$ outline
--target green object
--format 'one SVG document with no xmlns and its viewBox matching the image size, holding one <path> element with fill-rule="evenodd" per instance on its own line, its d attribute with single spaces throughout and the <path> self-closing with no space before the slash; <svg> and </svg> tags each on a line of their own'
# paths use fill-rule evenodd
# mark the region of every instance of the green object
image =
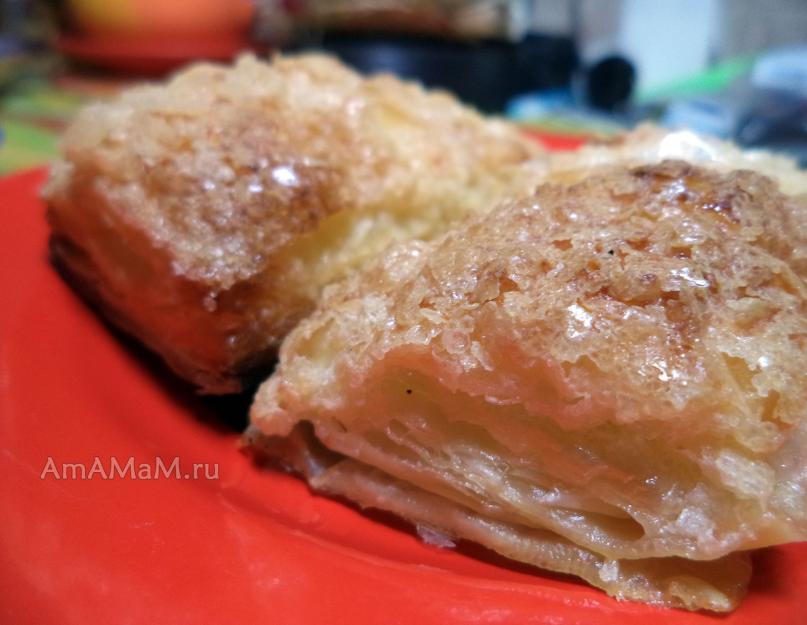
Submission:
<svg viewBox="0 0 807 625">
<path fill-rule="evenodd" d="M 0 109 L 4 115 L 12 116 L 16 118 L 41 118 L 56 121 L 65 121 L 69 119 L 86 99 L 80 96 L 53 87 L 43 80 L 32 79 L 17 81 L 13 89 L 6 95 L 0 99 Z"/>
<path fill-rule="evenodd" d="M 46 164 L 54 159 L 58 152 L 57 146 L 59 133 L 87 98 L 64 90 L 39 77 L 18 78 L 0 98 L 0 175 L 5 175 L 15 171 Z"/>
<path fill-rule="evenodd" d="M 579 114 L 550 113 L 539 117 L 517 121 L 520 126 L 539 132 L 571 136 L 588 137 L 599 137 L 604 138 L 612 136 L 625 129 L 616 123 L 611 123 L 598 116 Z"/>
<path fill-rule="evenodd" d="M 6 118 L 0 118 L 0 172 L 0 176 L 19 170 L 46 164 L 54 159 L 58 153 L 57 146 L 58 140 L 55 134 L 23 122 L 14 121 Z"/>
<path fill-rule="evenodd" d="M 734 58 L 716 65 L 699 74 L 675 81 L 661 87 L 656 87 L 638 92 L 636 100 L 641 104 L 682 97 L 712 93 L 724 90 L 736 80 L 750 71 L 756 59 L 756 55 L 749 55 Z"/>
</svg>

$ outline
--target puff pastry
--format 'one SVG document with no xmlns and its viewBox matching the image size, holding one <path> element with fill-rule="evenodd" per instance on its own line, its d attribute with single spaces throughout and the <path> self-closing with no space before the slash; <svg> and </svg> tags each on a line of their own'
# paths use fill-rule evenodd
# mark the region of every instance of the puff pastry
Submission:
<svg viewBox="0 0 807 625">
<path fill-rule="evenodd" d="M 345 275 L 394 241 L 432 237 L 463 216 L 491 208 L 499 199 L 531 190 L 545 170 L 543 150 L 504 122 L 483 118 L 449 96 L 386 76 L 365 79 L 334 60 L 317 55 L 276 59 L 270 64 L 245 56 L 233 68 L 203 64 L 183 72 L 166 84 L 131 89 L 114 102 L 93 105 L 81 112 L 62 140 L 63 160 L 55 165 L 44 195 L 49 205 L 53 257 L 67 275 L 115 321 L 157 351 L 175 370 L 207 392 L 232 392 L 273 359 L 278 342 L 313 306 L 323 286 Z"/>
<path fill-rule="evenodd" d="M 352 498 L 361 504 L 390 510 L 450 538 L 469 538 L 518 560 L 577 575 L 617 597 L 691 609 L 732 610 L 741 598 L 750 572 L 747 549 L 807 539 L 807 211 L 801 200 L 781 193 L 768 177 L 748 171 L 718 172 L 675 160 L 631 169 L 615 167 L 571 185 L 547 184 L 534 195 L 472 220 L 433 241 L 397 245 L 352 277 L 327 289 L 318 309 L 289 335 L 281 348 L 279 368 L 258 391 L 251 413 L 250 441 L 306 475 L 314 488 Z"/>
<path fill-rule="evenodd" d="M 616 166 L 636 166 L 644 164 L 655 164 L 665 160 L 681 160 L 714 170 L 725 172 L 741 169 L 752 170 L 765 175 L 776 181 L 782 192 L 791 195 L 807 195 L 807 177 L 791 158 L 760 150 L 744 150 L 731 143 L 683 129 L 670 131 L 647 122 L 630 131 L 603 142 L 587 144 L 575 152 L 556 152 L 549 155 L 551 174 L 549 180 L 568 183 L 585 177 L 593 172 Z"/>
</svg>

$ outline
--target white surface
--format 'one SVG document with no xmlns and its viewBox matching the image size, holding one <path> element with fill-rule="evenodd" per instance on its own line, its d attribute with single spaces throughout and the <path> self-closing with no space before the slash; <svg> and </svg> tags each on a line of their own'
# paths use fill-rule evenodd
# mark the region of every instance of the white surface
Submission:
<svg viewBox="0 0 807 625">
<path fill-rule="evenodd" d="M 704 70 L 710 63 L 718 35 L 720 9 L 719 0 L 625 0 L 619 29 L 618 44 L 621 49 L 636 65 L 638 72 L 638 90 L 653 89 Z"/>
</svg>

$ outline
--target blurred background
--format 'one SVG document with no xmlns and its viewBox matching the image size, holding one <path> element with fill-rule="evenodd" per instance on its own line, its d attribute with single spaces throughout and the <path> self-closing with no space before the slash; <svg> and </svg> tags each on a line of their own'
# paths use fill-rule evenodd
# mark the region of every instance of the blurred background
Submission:
<svg viewBox="0 0 807 625">
<path fill-rule="evenodd" d="M 325 50 L 364 72 L 390 72 L 448 90 L 484 112 L 508 116 L 553 147 L 571 148 L 593 137 L 605 137 L 646 119 L 672 127 L 685 126 L 749 146 L 782 151 L 807 164 L 807 0 L 499 0 L 49 0 L 0 0 L 0 175 L 44 163 L 54 156 L 59 133 L 80 105 L 90 99 L 110 97 L 132 82 L 157 79 L 192 61 L 202 59 L 225 61 L 248 49 L 265 56 L 275 51 Z"/>
</svg>

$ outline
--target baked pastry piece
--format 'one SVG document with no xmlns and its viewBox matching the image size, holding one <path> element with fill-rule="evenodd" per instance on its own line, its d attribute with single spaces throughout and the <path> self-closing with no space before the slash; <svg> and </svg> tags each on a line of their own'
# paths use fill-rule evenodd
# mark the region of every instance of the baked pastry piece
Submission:
<svg viewBox="0 0 807 625">
<path fill-rule="evenodd" d="M 113 102 L 93 105 L 81 112 L 62 140 L 63 160 L 55 165 L 44 195 L 49 205 L 53 258 L 80 288 L 101 304 L 109 317 L 161 354 L 174 369 L 208 393 L 239 390 L 244 379 L 271 360 L 280 339 L 311 309 L 323 286 L 363 263 L 394 240 L 433 237 L 462 216 L 489 208 L 504 197 L 529 191 L 545 170 L 542 150 L 506 123 L 483 118 L 454 99 L 387 76 L 365 79 L 329 57 L 275 58 L 271 65 L 246 56 L 233 67 L 202 64 L 181 73 L 167 84 L 131 89 Z"/>
<path fill-rule="evenodd" d="M 258 392 L 251 413 L 251 443 L 306 474 L 313 487 L 396 513 L 448 537 L 471 539 L 513 558 L 581 577 L 617 597 L 691 609 L 730 610 L 740 601 L 751 569 L 745 550 L 807 538 L 807 211 L 801 202 L 779 192 L 771 179 L 745 170 L 722 174 L 675 160 L 632 169 L 614 169 L 570 186 L 544 185 L 536 194 L 471 221 L 430 243 L 412 242 L 396 246 L 358 274 L 327 290 L 318 310 L 289 335 L 281 348 L 279 368 Z"/>
<path fill-rule="evenodd" d="M 652 124 L 642 124 L 634 129 L 604 142 L 588 144 L 573 152 L 557 152 L 550 155 L 551 179 L 558 182 L 569 182 L 581 179 L 597 170 L 617 166 L 636 166 L 644 164 L 655 164 L 665 160 L 682 160 L 708 168 L 724 172 L 740 169 L 749 169 L 765 175 L 776 181 L 782 192 L 792 195 L 807 195 L 807 177 L 790 158 L 759 150 L 743 150 L 733 144 L 687 130 L 668 130 Z"/>
</svg>

